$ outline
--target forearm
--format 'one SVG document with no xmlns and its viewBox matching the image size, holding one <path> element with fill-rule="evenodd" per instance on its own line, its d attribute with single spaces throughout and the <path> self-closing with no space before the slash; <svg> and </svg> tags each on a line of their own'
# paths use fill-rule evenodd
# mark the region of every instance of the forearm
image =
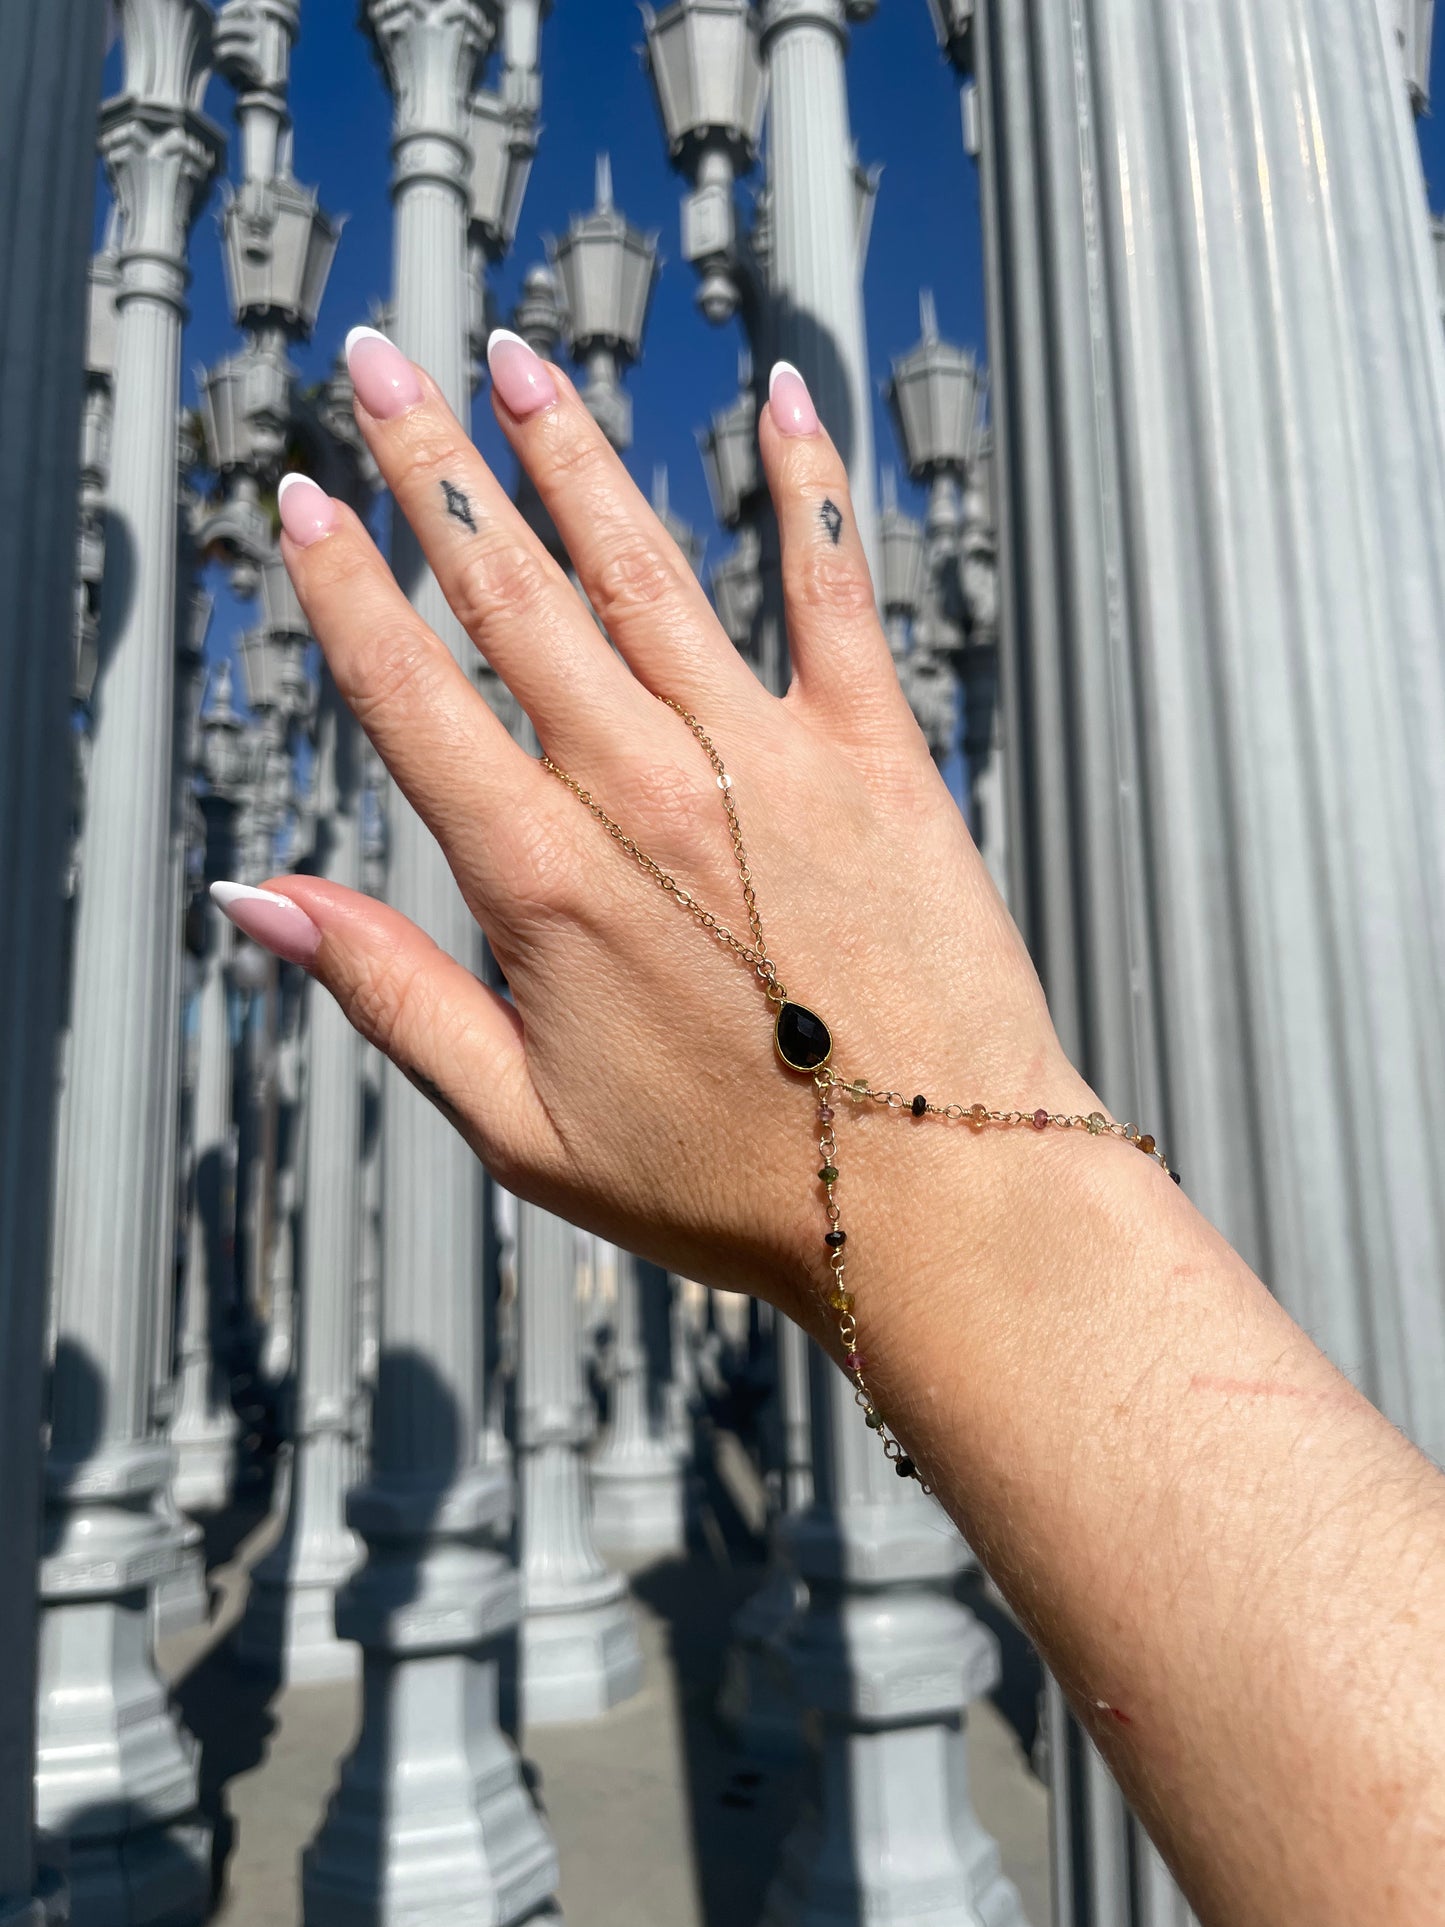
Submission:
<svg viewBox="0 0 1445 1927">
<path fill-rule="evenodd" d="M 1435 1919 L 1445 1866 L 1445 1701 L 1437 1665 L 1445 1624 L 1445 1481 L 1341 1377 L 1160 1170 L 1122 1144 L 1054 1135 L 940 1133 L 924 1145 L 932 1230 L 890 1226 L 876 1249 L 910 1254 L 871 1288 L 858 1266 L 860 1319 L 880 1402 L 1033 1636 L 1208 1922 L 1275 1927 Z M 886 1153 L 878 1198 L 917 1198 Z"/>
</svg>

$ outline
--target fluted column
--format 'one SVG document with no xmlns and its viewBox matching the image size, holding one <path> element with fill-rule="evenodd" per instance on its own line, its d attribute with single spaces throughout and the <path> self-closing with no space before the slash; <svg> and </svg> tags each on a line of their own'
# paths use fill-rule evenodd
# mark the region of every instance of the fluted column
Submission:
<svg viewBox="0 0 1445 1927">
<path fill-rule="evenodd" d="M 594 1524 L 597 1542 L 605 1551 L 636 1561 L 681 1554 L 686 1542 L 684 1455 L 665 1427 L 664 1389 L 671 1370 L 670 1279 L 656 1267 L 610 1246 L 601 1246 L 604 1263 L 615 1269 L 616 1289 L 609 1417 L 591 1467 Z"/>
<path fill-rule="evenodd" d="M 206 900 L 196 907 L 203 918 L 204 948 L 199 958 L 192 1124 L 192 1163 L 186 1259 L 179 1321 L 177 1391 L 169 1438 L 177 1459 L 171 1489 L 176 1504 L 189 1514 L 219 1511 L 231 1493 L 238 1426 L 219 1352 L 224 1333 L 224 1312 L 233 1284 L 234 1136 L 232 1106 L 228 968 L 234 927 Z M 232 874 L 230 822 L 234 806 L 216 796 L 205 801 L 208 819 L 207 878 L 228 877 Z"/>
<path fill-rule="evenodd" d="M 1010 756 L 1015 903 L 1066 1046 L 1107 1103 L 1168 1143 L 1190 1193 L 1338 1364 L 1433 1458 L 1445 1459 L 1445 1145 L 1437 1068 L 1445 1054 L 1444 660 L 1438 645 L 1445 602 L 1445 367 L 1421 172 L 1396 50 L 1377 0 L 1301 0 L 1278 19 L 1220 0 L 1180 9 L 1165 35 L 1148 0 L 1070 0 L 1045 14 L 1019 0 L 986 0 L 977 14 L 980 150 L 999 447 L 1003 674 Z M 1079 1895 L 1126 1889 L 1125 1831 L 1117 1799 L 1070 1876 Z"/>
<path fill-rule="evenodd" d="M 1024 1919 L 1016 1891 L 1002 1874 L 998 1848 L 979 1823 L 969 1795 L 964 1718 L 967 1706 L 997 1683 L 999 1654 L 992 1636 L 951 1596 L 951 1583 L 967 1561 L 967 1550 L 942 1513 L 911 1481 L 899 1481 L 836 1368 L 816 1347 L 811 1348 L 815 1498 L 782 1525 L 809 1599 L 787 1639 L 794 1691 L 810 1715 L 818 1768 L 813 1797 L 786 1844 L 765 1913 L 766 1927 L 838 1927 L 872 1918 L 953 1927 L 1013 1927 Z"/>
<path fill-rule="evenodd" d="M 525 1724 L 593 1718 L 635 1693 L 642 1681 L 641 1653 L 625 1581 L 600 1558 L 593 1540 L 590 1493 L 583 1454 L 592 1430 L 592 1405 L 583 1379 L 577 1281 L 577 1233 L 569 1224 L 525 1202 L 518 1206 L 519 1379 L 516 1418 L 524 1610 L 520 1658 L 521 1708 Z"/>
<path fill-rule="evenodd" d="M 819 1760 L 815 1801 L 790 1838 L 767 1906 L 768 1927 L 820 1927 L 865 1919 L 998 1926 L 1022 1920 L 1019 1902 L 968 1800 L 963 1716 L 967 1705 L 993 1683 L 999 1662 L 992 1637 L 951 1597 L 950 1583 L 968 1559 L 967 1549 L 933 1502 L 895 1475 L 854 1400 L 851 1385 L 820 1350 L 810 1348 L 814 1501 L 782 1526 L 809 1603 L 788 1638 L 794 1689 L 809 1713 Z M 875 546 L 871 404 L 844 66 L 846 27 L 843 0 L 766 0 L 762 28 L 772 96 L 769 168 L 774 235 L 772 281 L 784 352 L 801 370 L 846 460 L 860 532 L 871 555 Z M 865 18 L 872 5 L 858 4 L 848 12 Z"/>
<path fill-rule="evenodd" d="M 10 602 L 0 632 L 0 887 L 7 928 L 0 949 L 0 1341 L 0 1546 L 0 1904 L 2 1927 L 37 1927 L 61 1915 L 64 1897 L 54 1877 L 37 1871 L 31 1770 L 35 1728 L 36 1561 L 38 1542 L 40 1425 L 59 992 L 63 976 L 63 885 L 73 765 L 68 715 L 74 663 L 62 640 L 70 633 L 81 418 L 89 234 L 93 196 L 92 138 L 100 72 L 103 11 L 97 0 L 37 13 L 29 0 L 0 0 L 0 43 L 11 50 L 0 76 L 0 174 L 11 184 L 0 212 L 0 358 L 8 374 L 0 395 L 0 575 Z"/>
<path fill-rule="evenodd" d="M 294 1286 L 297 1326 L 289 1496 L 284 1530 L 253 1574 L 247 1613 L 236 1638 L 239 1656 L 282 1681 L 302 1683 L 352 1677 L 358 1669 L 358 1646 L 336 1636 L 335 1595 L 356 1567 L 360 1547 L 345 1518 L 345 1496 L 357 1477 L 362 1420 L 358 1380 L 359 1342 L 357 1286 L 362 1228 L 362 1047 L 360 1039 L 334 1000 L 308 982 L 303 991 L 308 1038 L 307 1083 L 300 1156 L 307 1180 L 299 1201 L 298 1265 Z M 358 726 L 323 674 L 314 776 L 317 811 L 316 873 L 355 890 L 362 879 Z"/>
<path fill-rule="evenodd" d="M 770 86 L 768 173 L 771 251 L 770 276 L 777 352 L 804 371 L 820 416 L 846 462 L 854 512 L 876 578 L 876 511 L 872 384 L 869 375 L 861 295 L 858 199 L 845 79 L 849 17 L 867 18 L 876 0 L 764 0 L 763 46 Z"/>
<path fill-rule="evenodd" d="M 512 1506 L 505 1472 L 478 1465 L 482 1172 L 457 1132 L 398 1072 L 383 1070 L 382 1275 L 381 1344 L 368 1483 L 352 1494 L 347 1517 L 366 1543 L 365 1565 L 337 1602 L 337 1633 L 363 1647 L 363 1726 L 321 1830 L 304 1858 L 303 1895 L 306 1927 L 401 1923 L 464 1906 L 480 1924 L 519 1921 L 544 1903 L 556 1887 L 556 1856 L 497 1721 L 499 1642 L 518 1624 L 519 1576 L 497 1547 Z M 490 17 L 476 0 L 368 0 L 366 16 L 394 95 L 394 334 L 401 348 L 428 369 L 462 420 L 468 411 L 466 247 L 469 200 L 468 104 Z M 402 796 L 388 797 L 388 899 L 459 959 L 479 961 L 479 936 L 442 853 Z M 392 566 L 415 607 L 466 664 L 473 652 L 400 516 L 393 525 Z"/>
<path fill-rule="evenodd" d="M 168 1471 L 169 1449 L 149 1429 L 157 1282 L 168 1225 L 160 1221 L 177 1152 L 166 954 L 180 940 L 171 913 L 172 742 L 176 629 L 177 406 L 187 227 L 218 156 L 219 135 L 194 109 L 206 82 L 209 13 L 199 0 L 121 0 L 125 91 L 102 112 L 102 149 L 123 214 L 109 529 L 80 897 L 75 930 L 67 1124 L 61 1149 L 47 1555 L 41 1564 L 42 1624 L 37 1791 L 41 1822 L 69 1838 L 73 1920 L 81 1927 L 200 1921 L 210 1874 L 205 1832 L 189 1820 L 196 1793 L 193 1748 L 175 1721 L 151 1662 L 146 1586 L 174 1560 L 173 1540 L 150 1506 Z"/>
<path fill-rule="evenodd" d="M 802 1747 L 800 1711 L 787 1654 L 787 1641 L 808 1596 L 794 1563 L 785 1521 L 809 1505 L 814 1497 L 809 1376 L 809 1344 L 805 1332 L 779 1311 L 773 1321 L 780 1461 L 777 1467 L 768 1561 L 762 1582 L 734 1616 L 716 1709 L 739 1746 L 758 1758 L 791 1759 Z"/>
</svg>

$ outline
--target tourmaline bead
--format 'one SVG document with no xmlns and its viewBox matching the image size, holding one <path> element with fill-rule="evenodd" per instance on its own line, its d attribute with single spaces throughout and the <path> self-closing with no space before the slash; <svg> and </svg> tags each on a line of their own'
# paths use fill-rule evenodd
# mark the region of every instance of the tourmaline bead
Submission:
<svg viewBox="0 0 1445 1927">
<path fill-rule="evenodd" d="M 896 1474 L 901 1478 L 908 1478 L 916 1476 L 916 1467 L 912 1458 L 905 1455 L 894 1461 Z"/>
<path fill-rule="evenodd" d="M 835 1229 L 825 1235 L 825 1245 L 835 1249 L 842 1247 L 847 1241 L 847 1233 L 840 1229 Z"/>
<path fill-rule="evenodd" d="M 870 1406 L 865 1409 L 864 1415 L 866 1426 L 876 1431 L 882 1429 L 884 1421 L 882 1415 L 875 1407 Z"/>
<path fill-rule="evenodd" d="M 830 1307 L 839 1312 L 845 1314 L 851 1313 L 854 1308 L 854 1299 L 853 1294 L 840 1288 L 830 1293 L 828 1301 Z"/>
<path fill-rule="evenodd" d="M 1156 1149 L 1156 1141 L 1152 1135 L 1144 1134 L 1137 1139 L 1138 1148 L 1147 1155 L 1153 1155 Z"/>
<path fill-rule="evenodd" d="M 1107 1118 L 1101 1113 L 1096 1111 L 1087 1118 L 1087 1129 L 1091 1135 L 1098 1135 L 1107 1129 Z"/>
<path fill-rule="evenodd" d="M 866 1362 L 863 1354 L 856 1351 L 850 1351 L 846 1356 L 845 1362 L 849 1370 L 856 1373 L 863 1370 Z"/>
<path fill-rule="evenodd" d="M 988 1110 L 982 1103 L 976 1103 L 972 1107 L 969 1115 L 972 1123 L 977 1127 L 981 1127 L 988 1121 Z"/>
<path fill-rule="evenodd" d="M 1038 1108 L 1033 1114 L 1032 1121 L 1034 1128 L 1041 1131 L 1047 1127 L 1049 1122 L 1049 1113 L 1042 1108 Z"/>
<path fill-rule="evenodd" d="M 838 1169 L 830 1164 L 825 1164 L 818 1172 L 819 1179 L 826 1184 L 837 1181 L 839 1174 Z"/>
<path fill-rule="evenodd" d="M 825 1123 L 830 1123 L 834 1120 L 835 1112 L 832 1107 L 825 1104 L 819 1108 L 817 1115 L 820 1122 Z"/>
<path fill-rule="evenodd" d="M 928 1101 L 925 1095 L 919 1094 L 913 1098 L 911 1106 L 912 1114 L 916 1117 L 924 1115 L 928 1107 Z"/>
<path fill-rule="evenodd" d="M 1170 1173 L 1172 1180 L 1177 1184 L 1182 1186 L 1182 1177 L 1180 1172 L 1176 1170 Z"/>
</svg>

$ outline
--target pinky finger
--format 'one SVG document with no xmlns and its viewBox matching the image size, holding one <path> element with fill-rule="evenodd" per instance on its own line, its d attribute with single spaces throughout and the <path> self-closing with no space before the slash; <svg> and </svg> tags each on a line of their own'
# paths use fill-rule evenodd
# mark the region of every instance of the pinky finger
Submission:
<svg viewBox="0 0 1445 1927">
<path fill-rule="evenodd" d="M 288 876 L 260 890 L 227 881 L 212 884 L 213 900 L 245 935 L 284 959 L 305 968 L 333 997 L 355 1029 L 382 1052 L 442 1112 L 494 1175 L 524 1191 L 555 1145 L 554 1134 L 530 1080 L 520 1021 L 514 1009 L 402 915 L 372 898 L 323 880 Z"/>
</svg>

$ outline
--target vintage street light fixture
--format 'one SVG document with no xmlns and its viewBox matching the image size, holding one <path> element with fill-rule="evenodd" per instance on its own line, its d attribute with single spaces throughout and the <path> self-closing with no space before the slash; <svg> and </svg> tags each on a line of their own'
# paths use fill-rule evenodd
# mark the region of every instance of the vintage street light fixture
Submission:
<svg viewBox="0 0 1445 1927">
<path fill-rule="evenodd" d="M 575 219 L 561 239 L 548 242 L 548 252 L 557 278 L 570 352 L 588 371 L 582 397 L 613 445 L 622 450 L 631 444 L 632 405 L 619 384 L 622 371 L 638 359 L 657 270 L 657 235 L 634 228 L 614 206 L 610 162 L 605 153 L 597 158 L 595 207 L 588 215 Z"/>
</svg>

